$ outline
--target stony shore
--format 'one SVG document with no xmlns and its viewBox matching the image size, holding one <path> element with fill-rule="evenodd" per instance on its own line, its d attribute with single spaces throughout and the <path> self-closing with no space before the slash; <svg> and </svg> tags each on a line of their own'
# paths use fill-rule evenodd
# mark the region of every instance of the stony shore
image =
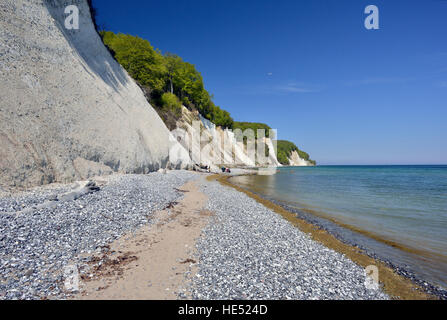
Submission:
<svg viewBox="0 0 447 320">
<path fill-rule="evenodd" d="M 63 299 L 71 297 L 64 289 L 64 275 L 62 271 L 66 265 L 81 265 L 90 261 L 93 255 L 100 253 L 114 241 L 139 230 L 143 227 L 150 229 L 155 222 L 154 213 L 170 207 L 185 196 L 179 189 L 192 180 L 208 199 L 203 209 L 212 213 L 196 244 L 194 262 L 189 265 L 197 271 L 193 273 L 185 272 L 185 281 L 176 293 L 178 298 L 209 299 L 389 299 L 381 290 L 373 290 L 365 288 L 365 274 L 363 269 L 343 255 L 322 245 L 271 210 L 242 193 L 213 181 L 205 180 L 206 175 L 184 171 L 171 171 L 165 174 L 156 172 L 148 175 L 118 175 L 98 180 L 100 191 L 85 195 L 77 200 L 57 202 L 55 206 L 22 212 L 55 198 L 55 194 L 69 191 L 74 185 L 61 185 L 0 197 L 0 299 L 31 299 L 54 298 Z M 176 209 L 181 214 L 181 207 Z"/>
<path fill-rule="evenodd" d="M 57 194 L 70 190 L 72 185 L 41 188 L 33 192 L 28 192 L 0 199 L 0 299 L 36 299 L 56 297 L 65 299 L 63 267 L 67 265 L 80 264 L 89 260 L 89 255 L 99 251 L 105 246 L 124 235 L 135 231 L 144 225 L 151 224 L 153 212 L 164 208 L 182 196 L 181 192 L 174 190 L 197 176 L 195 173 L 184 171 L 172 171 L 166 174 L 154 173 L 147 175 L 128 175 L 107 177 L 101 190 L 73 201 L 61 202 L 54 207 L 38 210 L 25 214 L 15 214 L 10 212 L 22 210 L 52 199 Z"/>
<path fill-rule="evenodd" d="M 315 241 L 307 234 L 299 230 L 277 214 L 246 195 L 231 188 L 215 182 L 202 184 L 202 190 L 210 199 L 206 208 L 215 213 L 213 220 L 208 224 L 197 244 L 198 252 L 199 270 L 192 282 L 192 296 L 196 299 L 312 299 L 389 299 L 381 290 L 367 289 L 365 285 L 365 273 L 363 269 L 341 254 L 327 248 Z"/>
</svg>

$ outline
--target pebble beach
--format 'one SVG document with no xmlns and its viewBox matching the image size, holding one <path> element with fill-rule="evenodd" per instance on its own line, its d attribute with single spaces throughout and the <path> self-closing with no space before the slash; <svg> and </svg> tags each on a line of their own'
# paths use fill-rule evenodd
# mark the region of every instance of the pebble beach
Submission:
<svg viewBox="0 0 447 320">
<path fill-rule="evenodd" d="M 167 208 L 185 195 L 178 190 L 189 181 L 195 181 L 201 192 L 208 197 L 205 209 L 213 213 L 196 242 L 194 257 L 196 271 L 189 280 L 187 286 L 188 296 L 183 291 L 178 293 L 178 299 L 364 299 L 390 299 L 381 289 L 368 289 L 365 285 L 365 270 L 341 254 L 325 247 L 272 211 L 244 194 L 217 182 L 205 179 L 207 175 L 185 171 L 169 171 L 144 175 L 117 175 L 104 178 L 100 190 L 75 200 L 61 202 L 47 208 L 36 209 L 40 203 L 54 199 L 55 193 L 68 192 L 73 185 L 61 185 L 1 196 L 0 201 L 0 299 L 68 299 L 71 295 L 64 290 L 64 275 L 62 271 L 66 265 L 81 265 L 116 239 L 136 231 L 143 226 L 152 226 L 154 212 Z"/>
</svg>

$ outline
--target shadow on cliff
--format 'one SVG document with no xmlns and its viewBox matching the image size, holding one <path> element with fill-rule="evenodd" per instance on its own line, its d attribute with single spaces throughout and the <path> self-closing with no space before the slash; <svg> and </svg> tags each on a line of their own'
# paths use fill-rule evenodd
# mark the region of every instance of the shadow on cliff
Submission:
<svg viewBox="0 0 447 320">
<path fill-rule="evenodd" d="M 55 20 L 57 28 L 59 29 L 71 47 L 79 56 L 88 68 L 84 67 L 87 72 L 92 75 L 91 71 L 97 76 L 101 78 L 104 82 L 118 92 L 121 86 L 125 86 L 128 81 L 128 77 L 124 70 L 112 56 L 103 43 L 95 28 L 91 15 L 91 12 L 86 0 L 78 0 L 79 16 L 79 30 L 69 30 L 64 27 L 65 20 L 68 15 L 64 14 L 65 7 L 77 1 L 57 0 L 45 0 L 43 3 L 51 15 Z"/>
</svg>

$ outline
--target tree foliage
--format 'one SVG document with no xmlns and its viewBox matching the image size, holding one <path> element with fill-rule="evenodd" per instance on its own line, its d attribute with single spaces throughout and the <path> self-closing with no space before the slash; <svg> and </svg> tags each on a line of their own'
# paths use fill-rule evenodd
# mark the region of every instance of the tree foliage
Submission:
<svg viewBox="0 0 447 320">
<path fill-rule="evenodd" d="M 167 110 L 171 111 L 177 116 L 181 115 L 181 103 L 177 97 L 177 96 L 171 93 L 164 93 L 161 98 L 163 108 Z"/>
<path fill-rule="evenodd" d="M 142 85 L 149 86 L 154 93 L 162 94 L 164 92 L 166 81 L 165 75 L 167 73 L 163 55 L 158 51 L 154 49 L 148 41 L 141 38 L 123 34 L 115 34 L 112 32 L 106 31 L 108 32 L 101 32 L 104 43 L 108 46 L 113 53 L 116 60 L 125 68 L 132 78 L 139 82 Z"/>
<path fill-rule="evenodd" d="M 164 55 L 158 50 L 154 49 L 148 41 L 134 36 L 122 34 L 115 34 L 109 31 L 103 31 L 101 34 L 104 44 L 109 48 L 116 59 L 140 85 L 150 87 L 151 102 L 163 104 L 162 97 L 164 93 L 170 93 L 176 95 L 181 102 L 187 107 L 191 109 L 197 109 L 203 116 L 219 126 L 226 128 L 232 128 L 233 124 L 233 120 L 228 112 L 223 110 L 213 103 L 211 95 L 205 90 L 202 75 L 196 70 L 195 66 L 182 60 L 182 58 L 174 54 L 168 53 Z"/>
</svg>

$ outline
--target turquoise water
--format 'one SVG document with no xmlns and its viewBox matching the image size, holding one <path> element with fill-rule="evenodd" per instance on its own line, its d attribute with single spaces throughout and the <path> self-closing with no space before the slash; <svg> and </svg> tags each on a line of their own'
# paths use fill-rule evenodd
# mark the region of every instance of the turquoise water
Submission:
<svg viewBox="0 0 447 320">
<path fill-rule="evenodd" d="M 393 262 L 407 266 L 421 278 L 441 287 L 447 288 L 447 166 L 330 166 L 281 168 L 277 174 L 272 176 L 252 176 L 234 177 L 232 181 L 254 191 L 298 209 L 304 210 L 347 226 L 366 237 L 381 242 L 381 247 L 372 241 L 365 246 L 371 246 L 373 250 Z"/>
</svg>

